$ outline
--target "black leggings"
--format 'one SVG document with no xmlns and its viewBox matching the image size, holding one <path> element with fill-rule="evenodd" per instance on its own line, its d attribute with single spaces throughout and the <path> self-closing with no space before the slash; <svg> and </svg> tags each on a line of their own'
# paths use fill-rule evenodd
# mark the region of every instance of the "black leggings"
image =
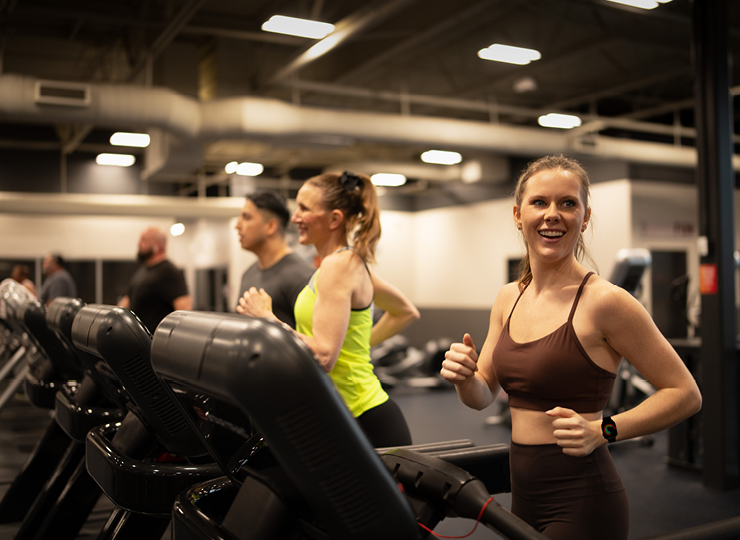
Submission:
<svg viewBox="0 0 740 540">
<path fill-rule="evenodd" d="M 356 419 L 374 448 L 378 448 L 411 445 L 411 437 L 409 429 L 403 414 L 397 403 L 390 398 L 387 401 L 365 412 Z"/>
<path fill-rule="evenodd" d="M 599 447 L 588 456 L 582 457 L 567 456 L 556 444 L 538 445 L 523 445 L 511 442 L 510 459 L 512 486 L 512 512 L 552 540 L 627 540 L 629 527 L 629 511 L 626 492 L 606 446 Z"/>
</svg>

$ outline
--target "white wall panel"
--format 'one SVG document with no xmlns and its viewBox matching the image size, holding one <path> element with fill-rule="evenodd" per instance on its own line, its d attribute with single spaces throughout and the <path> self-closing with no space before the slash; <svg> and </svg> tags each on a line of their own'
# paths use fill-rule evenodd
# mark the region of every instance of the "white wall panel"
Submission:
<svg viewBox="0 0 740 540">
<path fill-rule="evenodd" d="M 523 250 L 513 221 L 512 212 L 513 202 L 509 199 L 504 199 L 463 206 L 430 210 L 415 214 L 416 226 L 416 281 L 414 299 L 419 307 L 436 308 L 444 307 L 459 308 L 490 308 L 499 289 L 507 282 L 507 259 L 522 257 Z"/>
</svg>

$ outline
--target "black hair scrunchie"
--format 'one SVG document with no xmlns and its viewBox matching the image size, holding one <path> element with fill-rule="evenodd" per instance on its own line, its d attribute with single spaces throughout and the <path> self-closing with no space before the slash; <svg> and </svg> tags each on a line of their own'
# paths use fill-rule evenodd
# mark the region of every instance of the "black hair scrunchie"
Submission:
<svg viewBox="0 0 740 540">
<path fill-rule="evenodd" d="M 339 178 L 339 180 L 344 190 L 350 192 L 354 191 L 356 187 L 360 184 L 360 180 L 359 176 L 351 172 L 344 171 Z"/>
</svg>

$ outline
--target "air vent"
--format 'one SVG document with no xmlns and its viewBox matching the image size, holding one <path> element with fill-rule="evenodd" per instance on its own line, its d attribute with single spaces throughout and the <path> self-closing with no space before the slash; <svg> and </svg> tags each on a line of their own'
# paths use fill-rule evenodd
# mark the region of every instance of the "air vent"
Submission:
<svg viewBox="0 0 740 540">
<path fill-rule="evenodd" d="M 45 81 L 41 80 L 36 82 L 35 87 L 35 102 L 41 104 L 47 104 L 80 107 L 89 107 L 91 90 L 89 85 L 80 83 L 75 83 L 52 81 Z"/>
</svg>

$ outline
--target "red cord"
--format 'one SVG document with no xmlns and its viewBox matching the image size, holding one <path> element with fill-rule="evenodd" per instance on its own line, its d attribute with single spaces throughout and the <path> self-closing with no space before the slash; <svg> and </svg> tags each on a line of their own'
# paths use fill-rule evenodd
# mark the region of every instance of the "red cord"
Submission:
<svg viewBox="0 0 740 540">
<path fill-rule="evenodd" d="M 485 510 L 490 503 L 495 499 L 492 495 L 482 507 L 476 520 L 476 522 L 472 530 L 468 534 L 461 536 L 446 536 L 438 534 L 421 523 L 418 523 L 418 525 L 428 532 L 435 536 L 439 538 L 450 539 L 461 539 L 466 538 L 472 535 L 476 529 L 482 517 Z"/>
</svg>

